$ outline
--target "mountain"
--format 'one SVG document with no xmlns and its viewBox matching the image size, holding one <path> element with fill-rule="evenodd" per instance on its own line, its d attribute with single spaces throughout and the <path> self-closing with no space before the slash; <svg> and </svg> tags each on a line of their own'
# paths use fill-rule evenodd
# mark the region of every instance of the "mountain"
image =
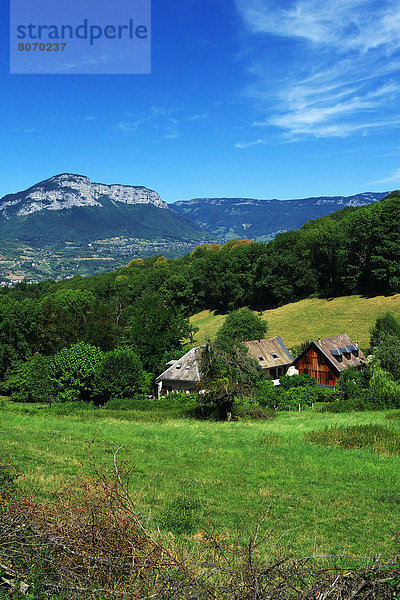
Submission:
<svg viewBox="0 0 400 600">
<path fill-rule="evenodd" d="M 24 279 L 34 281 L 51 278 L 59 279 L 76 275 L 91 275 L 119 268 L 134 258 L 145 258 L 159 253 L 171 258 L 187 254 L 198 244 L 212 238 L 207 232 L 192 221 L 173 212 L 156 192 L 142 186 L 107 185 L 91 182 L 89 178 L 82 175 L 64 173 L 40 182 L 21 192 L 4 196 L 0 201 L 0 285 L 7 285 Z"/>
<path fill-rule="evenodd" d="M 298 229 L 309 220 L 328 215 L 346 207 L 359 207 L 382 199 L 387 193 L 376 193 L 366 192 L 351 196 L 327 196 L 281 201 L 277 199 L 268 200 L 244 198 L 197 198 L 186 201 L 178 201 L 169 205 L 171 209 L 181 216 L 187 217 L 214 236 L 219 236 L 227 239 L 244 237 L 258 241 L 267 241 L 273 238 L 279 232 Z"/>
<path fill-rule="evenodd" d="M 62 244 L 67 241 L 86 242 L 123 236 L 150 241 L 162 239 L 188 241 L 193 242 L 205 240 L 208 236 L 194 223 L 170 210 L 167 205 L 156 192 L 141 186 L 108 185 L 91 182 L 89 178 L 81 175 L 63 173 L 41 182 L 21 192 L 4 196 L 0 201 L 0 239 L 16 239 L 35 246 L 43 246 L 47 244 Z"/>
</svg>

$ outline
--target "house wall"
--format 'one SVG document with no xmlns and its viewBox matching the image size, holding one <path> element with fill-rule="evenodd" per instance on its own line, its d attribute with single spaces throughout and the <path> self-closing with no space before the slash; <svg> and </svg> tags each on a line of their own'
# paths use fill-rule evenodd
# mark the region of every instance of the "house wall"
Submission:
<svg viewBox="0 0 400 600">
<path fill-rule="evenodd" d="M 282 365 L 284 366 L 271 367 L 267 368 L 263 368 L 263 373 L 266 378 L 271 377 L 274 379 L 277 379 L 282 376 L 286 374 L 290 365 Z"/>
<path fill-rule="evenodd" d="M 199 382 L 175 381 L 162 381 L 161 394 L 163 395 L 176 391 L 199 391 Z"/>
<path fill-rule="evenodd" d="M 299 374 L 308 374 L 315 378 L 318 384 L 325 385 L 336 385 L 339 378 L 336 372 L 331 367 L 328 361 L 323 354 L 318 352 L 315 347 L 308 348 L 308 350 L 298 362 L 297 366 Z"/>
</svg>

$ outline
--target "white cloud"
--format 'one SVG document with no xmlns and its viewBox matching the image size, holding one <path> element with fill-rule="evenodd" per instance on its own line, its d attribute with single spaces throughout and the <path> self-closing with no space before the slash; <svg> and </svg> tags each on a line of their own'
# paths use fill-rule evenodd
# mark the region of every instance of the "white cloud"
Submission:
<svg viewBox="0 0 400 600">
<path fill-rule="evenodd" d="M 171 110 L 158 106 L 152 106 L 149 111 L 139 116 L 129 113 L 126 114 L 126 120 L 121 121 L 116 125 L 117 129 L 125 135 L 132 135 L 139 130 L 144 129 L 148 131 L 153 131 L 167 139 L 179 138 L 182 134 L 182 129 L 186 124 L 206 119 L 209 115 L 205 113 L 190 115 L 185 115 L 178 109 Z"/>
<path fill-rule="evenodd" d="M 246 143 L 243 143 L 239 142 L 235 144 L 235 147 L 239 149 L 245 149 L 250 147 L 256 145 L 264 144 L 266 142 L 261 138 L 254 141 Z"/>
<path fill-rule="evenodd" d="M 249 69 L 256 81 L 245 93 L 254 100 L 258 109 L 265 117 L 254 122 L 255 126 L 278 128 L 288 138 L 345 136 L 357 133 L 367 134 L 371 128 L 385 129 L 398 124 L 400 97 L 400 5 L 393 0 L 382 0 L 378 3 L 373 0 L 333 0 L 324 3 L 319 0 L 285 0 L 236 0 L 236 5 L 251 36 L 248 40 L 253 52 Z M 273 52 L 277 44 L 281 50 Z M 281 59 L 281 64 L 270 64 Z M 287 38 L 286 44 L 278 38 Z"/>
<path fill-rule="evenodd" d="M 374 184 L 374 185 L 390 183 L 396 182 L 400 182 L 400 168 L 399 168 L 391 175 L 383 179 L 377 181 L 371 182 L 370 181 L 370 185 Z"/>
</svg>

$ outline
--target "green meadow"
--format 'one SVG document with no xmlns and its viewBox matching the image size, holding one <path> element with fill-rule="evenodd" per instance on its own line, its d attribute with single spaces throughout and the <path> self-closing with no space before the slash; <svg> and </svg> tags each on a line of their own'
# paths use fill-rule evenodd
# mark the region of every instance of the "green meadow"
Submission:
<svg viewBox="0 0 400 600">
<path fill-rule="evenodd" d="M 380 314 L 390 311 L 400 318 L 400 294 L 389 296 L 364 297 L 357 295 L 330 299 L 310 298 L 265 311 L 261 314 L 268 322 L 268 337 L 280 335 L 288 348 L 296 347 L 308 340 L 320 337 L 328 337 L 341 333 L 347 333 L 354 341 L 358 341 L 363 349 L 367 349 L 369 345 L 369 335 L 370 329 Z M 217 331 L 224 321 L 226 316 L 205 310 L 191 317 L 191 323 L 199 328 L 199 332 L 195 335 L 197 343 L 203 343 L 207 338 L 214 339 Z"/>
<path fill-rule="evenodd" d="M 270 511 L 265 525 L 269 535 L 266 544 L 266 553 L 272 549 L 303 556 L 343 554 L 367 557 L 393 552 L 394 533 L 399 531 L 400 513 L 400 458 L 396 451 L 375 448 L 374 444 L 359 448 L 345 448 L 331 440 L 326 444 L 309 440 L 308 433 L 333 428 L 376 424 L 400 434 L 400 421 L 387 418 L 393 411 L 332 414 L 313 411 L 278 413 L 276 418 L 264 421 L 242 421 L 227 423 L 199 421 L 163 411 L 131 411 L 83 410 L 73 415 L 64 415 L 46 407 L 12 404 L 5 400 L 0 409 L 0 446 L 2 454 L 11 457 L 20 471 L 19 484 L 22 490 L 52 501 L 59 490 L 76 475 L 83 476 L 90 472 L 87 451 L 88 443 L 95 440 L 89 451 L 101 467 L 112 469 L 112 443 L 122 447 L 119 457 L 134 464 L 130 488 L 143 521 L 152 530 L 165 530 L 165 518 L 181 498 L 193 498 L 194 539 L 206 529 L 234 539 L 247 540 L 262 517 Z"/>
</svg>

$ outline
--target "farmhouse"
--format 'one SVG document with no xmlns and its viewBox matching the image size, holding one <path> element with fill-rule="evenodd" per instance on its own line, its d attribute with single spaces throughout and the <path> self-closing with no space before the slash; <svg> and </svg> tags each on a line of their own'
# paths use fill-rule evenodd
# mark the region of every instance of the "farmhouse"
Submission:
<svg viewBox="0 0 400 600">
<path fill-rule="evenodd" d="M 166 364 L 167 369 L 154 380 L 157 387 L 157 397 L 171 392 L 182 391 L 199 391 L 201 357 L 202 347 L 197 347 L 190 350 L 178 360 L 172 360 Z M 242 342 L 248 348 L 248 356 L 256 361 L 261 367 L 266 377 L 271 377 L 276 380 L 280 377 L 288 372 L 289 368 L 293 370 L 292 364 L 294 359 L 285 346 L 280 337 L 274 337 L 265 339 Z"/>
<path fill-rule="evenodd" d="M 157 397 L 164 394 L 175 391 L 198 391 L 200 379 L 200 370 L 199 365 L 201 353 L 201 348 L 197 347 L 190 350 L 178 360 L 173 360 L 166 364 L 167 369 L 156 378 L 155 382 L 157 386 Z"/>
<path fill-rule="evenodd" d="M 354 343 L 347 334 L 341 334 L 330 338 L 318 339 L 310 342 L 300 355 L 295 359 L 293 364 L 297 367 L 299 374 L 308 374 L 315 378 L 319 385 L 328 386 L 334 386 L 337 382 L 342 372 L 350 366 L 361 369 L 365 361 L 365 357 L 358 347 L 358 343 Z"/>
<path fill-rule="evenodd" d="M 271 377 L 276 380 L 287 373 L 293 362 L 294 358 L 290 353 L 282 341 L 280 336 L 275 337 L 250 341 L 243 342 L 248 350 L 248 356 L 257 362 L 262 367 L 265 377 Z"/>
</svg>

